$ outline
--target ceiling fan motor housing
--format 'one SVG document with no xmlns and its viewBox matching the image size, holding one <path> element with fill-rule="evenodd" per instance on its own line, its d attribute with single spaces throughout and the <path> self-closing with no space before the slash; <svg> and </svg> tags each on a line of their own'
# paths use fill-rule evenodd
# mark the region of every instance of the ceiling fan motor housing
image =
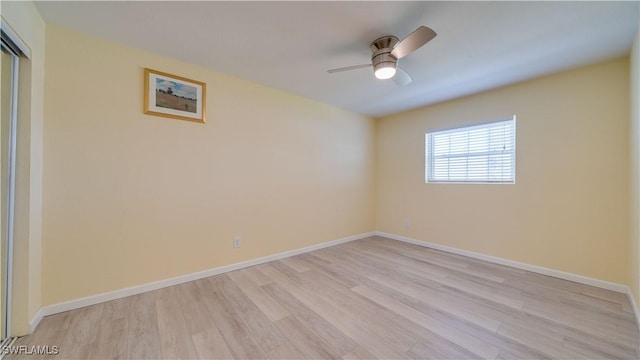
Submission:
<svg viewBox="0 0 640 360">
<path fill-rule="evenodd" d="M 391 53 L 394 47 L 399 41 L 398 37 L 392 36 L 386 36 L 377 39 L 371 43 L 371 49 L 373 53 L 371 58 L 373 66 L 374 72 L 381 68 L 386 68 L 391 67 L 395 69 L 396 68 L 397 60 Z"/>
<path fill-rule="evenodd" d="M 403 86 L 406 85 L 412 81 L 411 77 L 403 70 L 397 66 L 398 59 L 401 59 L 415 51 L 431 40 L 437 35 L 434 30 L 425 26 L 419 26 L 416 30 L 411 33 L 401 41 L 396 36 L 383 36 L 373 41 L 370 45 L 372 53 L 371 60 L 371 64 L 365 64 L 346 67 L 328 70 L 328 73 L 333 73 L 370 67 L 373 67 L 375 78 L 382 80 L 393 78 L 396 83 Z M 396 76 L 398 72 L 401 76 Z"/>
</svg>

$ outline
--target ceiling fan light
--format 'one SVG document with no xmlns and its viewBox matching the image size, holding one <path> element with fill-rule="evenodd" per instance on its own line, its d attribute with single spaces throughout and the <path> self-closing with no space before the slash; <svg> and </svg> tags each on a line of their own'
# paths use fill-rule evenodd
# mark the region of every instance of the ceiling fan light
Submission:
<svg viewBox="0 0 640 360">
<path fill-rule="evenodd" d="M 387 62 L 383 63 L 381 63 L 376 65 L 374 70 L 374 74 L 376 78 L 383 80 L 392 78 L 396 73 L 396 70 L 395 63 Z"/>
</svg>

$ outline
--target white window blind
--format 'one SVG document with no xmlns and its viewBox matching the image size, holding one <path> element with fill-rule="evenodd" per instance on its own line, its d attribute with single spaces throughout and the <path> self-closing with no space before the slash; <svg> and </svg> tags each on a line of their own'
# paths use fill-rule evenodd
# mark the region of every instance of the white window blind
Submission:
<svg viewBox="0 0 640 360">
<path fill-rule="evenodd" d="M 515 115 L 509 120 L 430 133 L 426 133 L 426 182 L 432 182 L 515 183 Z"/>
</svg>

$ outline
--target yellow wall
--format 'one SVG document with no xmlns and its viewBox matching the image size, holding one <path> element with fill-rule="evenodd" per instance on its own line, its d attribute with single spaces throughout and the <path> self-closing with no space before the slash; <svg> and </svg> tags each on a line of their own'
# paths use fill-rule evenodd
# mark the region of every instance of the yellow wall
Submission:
<svg viewBox="0 0 640 360">
<path fill-rule="evenodd" d="M 629 62 L 626 58 L 573 70 L 384 118 L 377 125 L 377 230 L 412 238 L 618 283 L 628 283 L 628 226 Z M 517 172 L 515 185 L 424 184 L 424 132 L 499 118 L 517 114 Z M 410 220 L 410 228 L 403 227 L 404 219 Z"/>
<path fill-rule="evenodd" d="M 12 335 L 23 335 L 29 332 L 29 323 L 41 306 L 41 234 L 42 212 L 42 143 L 45 55 L 45 24 L 32 2 L 12 1 L 2 1 L 1 10 L 3 20 L 20 38 L 30 50 L 32 58 L 20 60 L 16 174 L 16 191 L 14 241 L 14 266 L 12 308 Z"/>
<path fill-rule="evenodd" d="M 637 101 L 630 103 L 629 58 L 620 59 L 574 70 L 379 119 L 372 119 L 201 68 L 49 25 L 46 34 L 46 80 L 45 93 L 42 305 L 47 305 L 163 279 L 376 230 L 632 286 L 635 295 L 639 294 L 638 240 L 636 222 L 628 216 L 629 195 L 636 191 L 637 168 L 629 170 L 629 145 L 638 147 L 638 137 L 629 139 L 630 125 L 638 128 Z M 517 114 L 517 180 L 515 185 L 424 184 L 424 132 L 500 118 Z M 207 125 L 142 115 L 142 86 L 144 66 L 207 82 Z M 232 249 L 234 234 L 243 236 L 242 249 Z M 637 40 L 631 69 L 637 74 Z"/>
<path fill-rule="evenodd" d="M 631 70 L 631 123 L 630 140 L 631 150 L 630 173 L 630 238 L 629 242 L 630 246 L 630 274 L 629 278 L 631 292 L 636 300 L 636 305 L 640 306 L 640 30 L 639 30 L 630 56 Z"/>
<path fill-rule="evenodd" d="M 46 33 L 46 81 L 44 154 L 43 275 L 43 303 L 47 305 L 203 270 L 324 242 L 374 230 L 374 159 L 375 123 L 372 119 L 185 63 L 119 45 L 48 25 Z M 207 82 L 207 124 L 202 124 L 143 115 L 143 67 Z M 231 248 L 234 234 L 244 237 L 241 249 Z"/>
</svg>

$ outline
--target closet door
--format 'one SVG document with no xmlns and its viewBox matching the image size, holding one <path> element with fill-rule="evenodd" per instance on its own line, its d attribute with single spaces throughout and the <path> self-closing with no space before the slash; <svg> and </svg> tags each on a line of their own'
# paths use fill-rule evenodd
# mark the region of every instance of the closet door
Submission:
<svg viewBox="0 0 640 360">
<path fill-rule="evenodd" d="M 1 87 L 0 108 L 0 342 L 8 337 L 10 323 L 12 260 L 15 172 L 16 131 L 17 117 L 17 82 L 19 58 L 18 53 L 3 39 L 0 65 L 1 69 L 0 78 Z"/>
</svg>

